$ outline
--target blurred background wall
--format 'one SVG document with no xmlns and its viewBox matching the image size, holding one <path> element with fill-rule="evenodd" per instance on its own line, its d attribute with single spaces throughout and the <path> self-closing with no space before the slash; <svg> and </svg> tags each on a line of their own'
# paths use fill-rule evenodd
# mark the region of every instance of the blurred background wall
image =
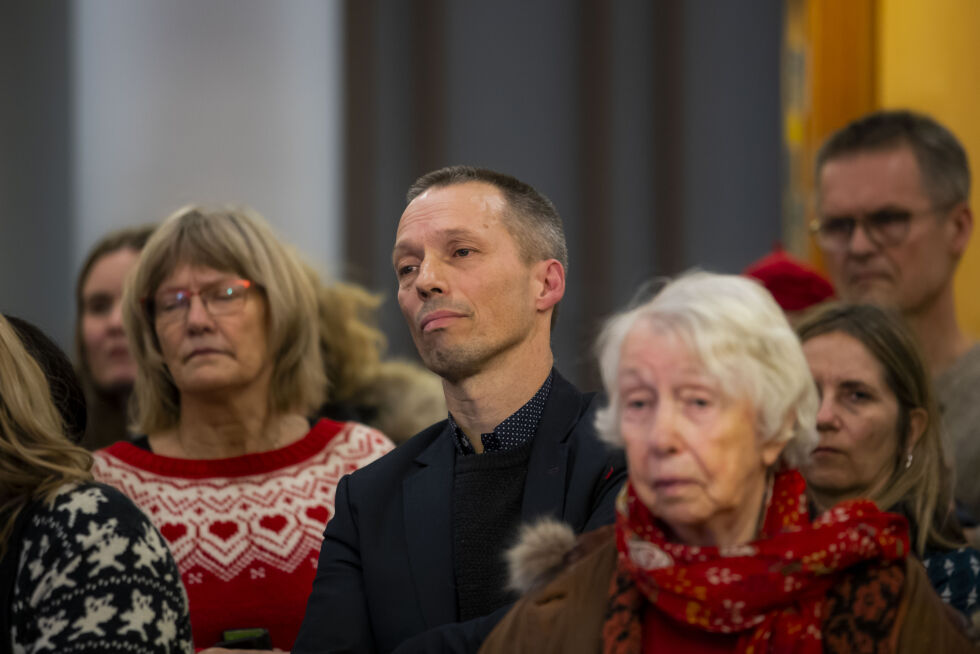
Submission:
<svg viewBox="0 0 980 654">
<path fill-rule="evenodd" d="M 590 380 L 590 346 L 599 319 L 627 301 L 642 280 L 692 266 L 735 271 L 763 253 L 780 237 L 781 147 L 779 62 L 782 27 L 782 0 L 735 4 L 710 1 L 478 0 L 299 0 L 281 4 L 247 0 L 87 0 L 83 2 L 12 0 L 0 8 L 0 45 L 3 49 L 0 168 L 0 309 L 34 319 L 66 345 L 70 339 L 74 275 L 89 246 L 110 228 L 158 220 L 187 201 L 232 202 L 252 204 L 322 269 L 386 293 L 382 322 L 396 354 L 413 354 L 396 306 L 389 254 L 405 190 L 418 175 L 443 165 L 466 162 L 512 173 L 536 186 L 556 203 L 566 222 L 571 254 L 569 288 L 554 342 L 561 367 L 582 383 Z"/>
<path fill-rule="evenodd" d="M 81 2 L 17 0 L 0 4 L 0 82 L 4 99 L 0 108 L 0 309 L 35 320 L 65 345 L 71 340 L 74 277 L 91 245 L 111 229 L 157 221 L 188 202 L 249 203 L 272 220 L 282 235 L 324 268 L 342 258 L 343 203 L 342 110 L 343 4 L 316 0 L 274 3 L 251 0 L 88 0 Z"/>
<path fill-rule="evenodd" d="M 939 0 L 926 6 L 907 0 L 755 0 L 745 3 L 705 0 L 305 0 L 6 0 L 0 7 L 0 308 L 33 319 L 66 345 L 70 340 L 75 272 L 90 245 L 110 228 L 158 220 L 188 201 L 252 204 L 323 270 L 386 294 L 382 323 L 395 354 L 414 354 L 396 305 L 389 253 L 408 184 L 427 170 L 458 162 L 486 166 L 519 176 L 553 199 L 565 219 L 571 264 L 555 345 L 561 368 L 583 385 L 592 385 L 590 346 L 600 319 L 628 301 L 641 281 L 694 266 L 735 273 L 780 242 L 820 263 L 804 232 L 812 191 L 808 161 L 826 133 L 873 107 L 906 105 L 932 112 L 963 136 L 976 163 L 980 136 L 972 114 L 980 88 L 980 65 L 972 40 L 980 25 L 976 0 Z M 980 275 L 975 239 L 957 287 L 972 330 L 980 332 L 980 303 L 965 297 Z"/>
</svg>

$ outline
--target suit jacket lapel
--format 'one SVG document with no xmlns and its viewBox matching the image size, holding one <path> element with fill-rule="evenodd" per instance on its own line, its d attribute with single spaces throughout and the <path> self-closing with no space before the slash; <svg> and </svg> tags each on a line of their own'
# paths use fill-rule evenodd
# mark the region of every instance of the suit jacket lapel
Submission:
<svg viewBox="0 0 980 654">
<path fill-rule="evenodd" d="M 567 439 L 577 422 L 582 409 L 583 397 L 573 385 L 562 377 L 556 370 L 551 391 L 542 414 L 530 456 L 522 506 L 522 522 L 528 522 L 546 514 L 561 518 L 564 513 L 564 507 L 568 449 Z"/>
<path fill-rule="evenodd" d="M 440 435 L 414 461 L 418 469 L 403 480 L 403 511 L 409 558 L 420 607 L 429 628 L 449 622 L 455 622 L 457 618 L 456 594 L 452 555 L 452 508 L 451 504 L 455 450 L 446 426 Z"/>
</svg>

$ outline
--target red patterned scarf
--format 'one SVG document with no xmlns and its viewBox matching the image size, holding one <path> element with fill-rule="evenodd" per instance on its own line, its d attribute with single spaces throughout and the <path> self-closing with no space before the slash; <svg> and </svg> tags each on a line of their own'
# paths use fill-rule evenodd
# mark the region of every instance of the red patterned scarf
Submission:
<svg viewBox="0 0 980 654">
<path fill-rule="evenodd" d="M 909 551 L 907 523 L 903 517 L 879 511 L 871 501 L 857 500 L 841 503 L 810 524 L 803 478 L 795 471 L 785 471 L 775 476 L 759 539 L 747 544 L 728 548 L 689 546 L 669 541 L 659 523 L 637 497 L 631 484 L 627 483 L 617 500 L 616 540 L 619 552 L 618 570 L 610 589 L 611 601 L 603 631 L 606 652 L 640 652 L 641 610 L 645 599 L 674 620 L 710 632 L 740 634 L 737 651 L 743 653 L 773 651 L 807 653 L 822 651 L 821 627 L 826 595 L 844 570 L 864 561 L 904 559 Z"/>
</svg>

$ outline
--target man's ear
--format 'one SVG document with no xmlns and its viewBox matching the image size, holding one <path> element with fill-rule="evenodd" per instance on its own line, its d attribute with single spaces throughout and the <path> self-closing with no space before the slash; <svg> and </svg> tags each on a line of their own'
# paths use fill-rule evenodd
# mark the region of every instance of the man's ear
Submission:
<svg viewBox="0 0 980 654">
<path fill-rule="evenodd" d="M 949 232 L 950 251 L 957 259 L 961 257 L 965 251 L 972 233 L 973 223 L 972 211 L 966 202 L 957 205 L 952 209 L 947 219 L 947 228 Z"/>
<path fill-rule="evenodd" d="M 535 300 L 535 306 L 538 311 L 544 311 L 556 305 L 563 297 L 565 290 L 565 273 L 564 268 L 560 262 L 554 259 L 548 259 L 535 264 L 533 273 L 538 284 Z"/>
</svg>

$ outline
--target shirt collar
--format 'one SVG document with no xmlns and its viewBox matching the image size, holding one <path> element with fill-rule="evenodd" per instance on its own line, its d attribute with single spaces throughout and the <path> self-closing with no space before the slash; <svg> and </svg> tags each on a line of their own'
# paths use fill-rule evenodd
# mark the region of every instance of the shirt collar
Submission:
<svg viewBox="0 0 980 654">
<path fill-rule="evenodd" d="M 504 451 L 512 450 L 522 446 L 532 440 L 538 428 L 545 404 L 550 394 L 554 373 L 554 369 L 532 398 L 514 413 L 496 426 L 492 432 L 481 434 L 481 440 L 485 452 Z M 457 454 L 464 455 L 474 454 L 475 450 L 469 440 L 459 427 L 450 412 L 448 420 Z"/>
</svg>

